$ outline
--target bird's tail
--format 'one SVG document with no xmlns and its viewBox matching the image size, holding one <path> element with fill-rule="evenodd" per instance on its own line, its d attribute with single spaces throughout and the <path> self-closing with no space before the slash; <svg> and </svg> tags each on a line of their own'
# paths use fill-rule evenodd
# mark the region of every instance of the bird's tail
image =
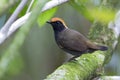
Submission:
<svg viewBox="0 0 120 80">
<path fill-rule="evenodd" d="M 100 46 L 99 44 L 99 50 L 103 51 L 108 50 L 108 47 L 106 46 Z"/>
<path fill-rule="evenodd" d="M 92 43 L 89 41 L 87 41 L 87 45 L 90 49 L 92 51 L 100 50 L 103 51 L 108 50 L 108 47 L 106 46 L 100 45 L 96 45 Z"/>
</svg>

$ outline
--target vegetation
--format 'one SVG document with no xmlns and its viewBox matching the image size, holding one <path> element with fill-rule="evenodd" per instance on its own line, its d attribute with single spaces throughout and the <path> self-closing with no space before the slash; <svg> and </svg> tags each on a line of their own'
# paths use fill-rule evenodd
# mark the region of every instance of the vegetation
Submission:
<svg viewBox="0 0 120 80">
<path fill-rule="evenodd" d="M 100 75 L 104 73 L 102 72 L 101 68 L 103 68 L 107 63 L 108 65 L 106 69 L 105 70 L 106 75 L 119 75 L 119 69 L 116 71 L 112 71 L 110 72 L 106 70 L 115 69 L 110 66 L 112 64 L 116 65 L 115 64 L 119 59 L 120 55 L 118 54 L 114 55 L 119 55 L 119 56 L 118 56 L 112 59 L 114 60 L 118 60 L 115 62 L 113 61 L 111 64 L 108 64 L 110 61 L 112 56 L 113 56 L 113 52 L 117 45 L 119 35 L 120 31 L 116 32 L 114 28 L 118 29 L 120 28 L 117 28 L 118 23 L 117 22 L 118 19 L 120 14 L 118 15 L 117 15 L 119 11 L 120 1 L 118 0 L 112 1 L 114 0 L 57 0 L 50 0 L 52 1 L 46 0 L 30 0 L 32 1 L 24 0 L 1 0 L 0 13 L 0 24 L 1 22 L 0 41 L 0 80 L 41 80 L 46 78 L 46 80 L 54 79 L 61 80 L 71 79 L 71 80 L 75 79 L 82 80 L 90 79 L 96 76 L 96 75 Z M 55 16 L 60 17 L 64 19 L 69 27 L 76 29 L 85 35 L 92 41 L 99 44 L 103 44 L 108 46 L 109 50 L 105 52 L 99 51 L 96 52 L 92 54 L 87 54 L 83 55 L 78 58 L 77 57 L 77 61 L 66 62 L 66 63 L 62 65 L 62 64 L 69 56 L 65 55 L 55 44 L 54 39 L 52 33 L 53 33 L 50 27 L 47 27 L 46 23 L 50 18 Z M 21 5 L 21 10 L 17 10 L 17 8 Z M 19 13 L 15 15 L 14 14 L 14 13 Z M 112 29 L 111 27 L 110 23 L 111 25 L 112 23 Z M 52 72 L 55 70 L 54 74 Z M 17 28 L 17 30 L 13 29 Z M 14 32 L 10 32 L 10 30 L 12 31 Z M 119 66 L 119 62 L 117 65 Z M 12 17 L 12 19 L 9 18 Z M 101 71 L 96 71 L 99 70 Z"/>
</svg>

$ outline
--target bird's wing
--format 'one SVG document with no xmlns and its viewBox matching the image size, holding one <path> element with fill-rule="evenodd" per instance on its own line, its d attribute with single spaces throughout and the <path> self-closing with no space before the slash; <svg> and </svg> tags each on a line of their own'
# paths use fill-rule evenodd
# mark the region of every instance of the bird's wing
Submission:
<svg viewBox="0 0 120 80">
<path fill-rule="evenodd" d="M 86 38 L 78 32 L 74 30 L 69 30 L 71 29 L 67 30 L 66 32 L 62 33 L 62 37 L 59 42 L 59 43 L 63 48 L 74 51 L 83 51 L 87 49 L 87 46 L 85 40 L 86 42 Z M 63 36 L 64 36 L 64 37 L 63 38 Z"/>
</svg>

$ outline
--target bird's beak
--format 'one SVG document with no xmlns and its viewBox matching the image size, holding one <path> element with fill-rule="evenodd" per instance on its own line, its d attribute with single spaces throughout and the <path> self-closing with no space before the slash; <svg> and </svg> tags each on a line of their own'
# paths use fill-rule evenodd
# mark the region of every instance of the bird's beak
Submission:
<svg viewBox="0 0 120 80">
<path fill-rule="evenodd" d="M 48 20 L 47 23 L 51 24 L 50 20 L 49 22 Z"/>
</svg>

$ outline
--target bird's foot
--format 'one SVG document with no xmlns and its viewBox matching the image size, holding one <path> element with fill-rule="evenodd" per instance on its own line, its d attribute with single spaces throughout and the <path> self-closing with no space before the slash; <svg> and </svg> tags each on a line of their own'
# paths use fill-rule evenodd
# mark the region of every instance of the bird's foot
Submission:
<svg viewBox="0 0 120 80">
<path fill-rule="evenodd" d="M 70 58 L 68 61 L 68 62 L 73 61 L 78 61 L 74 58 Z"/>
<path fill-rule="evenodd" d="M 78 55 L 76 56 L 75 56 L 69 59 L 68 62 L 72 61 L 76 61 L 78 60 L 74 59 L 80 56 Z"/>
</svg>

